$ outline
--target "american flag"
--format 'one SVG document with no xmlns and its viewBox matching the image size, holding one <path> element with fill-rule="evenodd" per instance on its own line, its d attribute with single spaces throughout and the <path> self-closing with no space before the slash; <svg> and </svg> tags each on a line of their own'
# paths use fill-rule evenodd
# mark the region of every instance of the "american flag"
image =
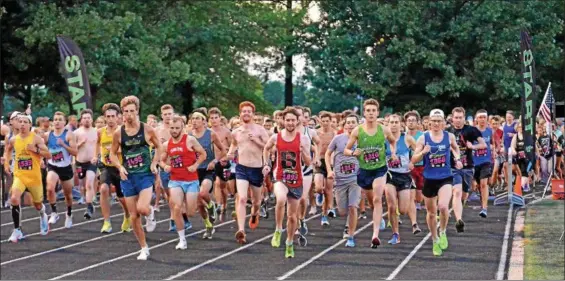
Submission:
<svg viewBox="0 0 565 281">
<path fill-rule="evenodd" d="M 551 86 L 551 84 L 548 88 L 547 92 L 540 106 L 539 112 L 538 115 L 541 115 L 546 122 L 546 123 L 550 123 L 552 119 L 552 111 L 553 105 L 555 102 L 552 91 Z"/>
</svg>

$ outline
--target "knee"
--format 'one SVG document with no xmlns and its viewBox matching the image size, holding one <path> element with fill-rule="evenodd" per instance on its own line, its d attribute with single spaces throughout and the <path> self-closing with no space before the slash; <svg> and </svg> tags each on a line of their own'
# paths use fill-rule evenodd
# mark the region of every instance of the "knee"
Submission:
<svg viewBox="0 0 565 281">
<path fill-rule="evenodd" d="M 454 199 L 459 198 L 461 198 L 462 194 L 462 189 L 460 188 L 456 188 L 454 189 L 453 190 L 453 195 Z"/>
<path fill-rule="evenodd" d="M 109 185 L 104 184 L 100 186 L 100 191 L 99 191 L 101 195 L 109 195 L 109 190 L 110 190 L 108 186 Z"/>
<path fill-rule="evenodd" d="M 149 206 L 143 206 L 137 205 L 137 213 L 140 215 L 146 216 L 149 215 L 150 211 Z"/>
<path fill-rule="evenodd" d="M 298 214 L 293 214 L 289 216 L 288 215 L 287 222 L 289 224 L 296 224 L 298 220 L 297 215 Z"/>
<path fill-rule="evenodd" d="M 182 211 L 182 204 L 174 204 L 173 210 L 175 214 L 180 214 Z"/>
<path fill-rule="evenodd" d="M 19 196 L 15 196 L 13 193 L 10 198 L 10 204 L 13 206 L 17 206 L 21 204 L 21 202 L 19 201 L 21 201 Z"/>
<path fill-rule="evenodd" d="M 238 197 L 238 203 L 244 205 L 242 206 L 246 206 L 248 198 L 247 199 L 247 194 L 240 194 Z"/>
<path fill-rule="evenodd" d="M 378 195 L 375 195 L 373 199 L 373 205 L 383 204 L 382 203 L 382 196 Z"/>
<path fill-rule="evenodd" d="M 437 208 L 438 208 L 440 212 L 448 212 L 449 210 L 449 204 L 441 203 L 439 203 Z"/>
</svg>

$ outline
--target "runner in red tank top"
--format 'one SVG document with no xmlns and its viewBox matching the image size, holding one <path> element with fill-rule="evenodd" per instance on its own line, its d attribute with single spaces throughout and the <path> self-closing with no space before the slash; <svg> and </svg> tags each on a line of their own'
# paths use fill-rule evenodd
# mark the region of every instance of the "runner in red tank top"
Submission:
<svg viewBox="0 0 565 281">
<path fill-rule="evenodd" d="M 299 201 L 303 193 L 302 170 L 303 165 L 310 166 L 311 158 L 309 152 L 310 139 L 296 131 L 299 113 L 294 108 L 288 107 L 283 112 L 284 123 L 285 129 L 275 135 L 271 136 L 264 149 L 263 154 L 263 159 L 268 159 L 264 166 L 263 173 L 265 176 L 272 170 L 272 164 L 269 157 L 272 149 L 276 148 L 277 161 L 274 173 L 275 177 L 274 188 L 276 199 L 275 217 L 276 223 L 276 227 L 274 235 L 270 244 L 276 248 L 280 247 L 280 243 L 282 231 L 282 226 L 284 214 L 284 205 L 288 203 L 287 208 L 287 233 L 285 258 L 294 258 L 293 238 L 298 226 L 298 211 Z M 306 238 L 300 234 L 301 244 L 306 245 Z"/>
<path fill-rule="evenodd" d="M 182 133 L 184 126 L 184 120 L 179 116 L 174 116 L 169 126 L 171 137 L 162 147 L 160 166 L 164 169 L 165 172 L 170 173 L 170 180 L 168 184 L 170 191 L 170 200 L 173 206 L 173 215 L 179 237 L 179 242 L 175 249 L 183 250 L 187 248 L 187 244 L 185 236 L 185 221 L 188 218 L 183 219 L 183 203 L 185 206 L 186 215 L 191 217 L 195 214 L 197 207 L 197 201 L 200 188 L 197 171 L 198 166 L 206 159 L 206 152 L 195 137 Z M 195 156 L 198 152 L 199 156 Z"/>
</svg>

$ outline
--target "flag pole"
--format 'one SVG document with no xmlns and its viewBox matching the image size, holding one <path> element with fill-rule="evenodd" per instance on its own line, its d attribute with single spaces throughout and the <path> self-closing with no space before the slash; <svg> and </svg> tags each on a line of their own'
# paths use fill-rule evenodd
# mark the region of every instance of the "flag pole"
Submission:
<svg viewBox="0 0 565 281">
<path fill-rule="evenodd" d="M 543 198 L 545 198 L 545 196 L 548 190 L 551 187 L 552 179 L 555 169 L 555 151 L 553 145 L 553 140 L 552 123 L 555 117 L 553 115 L 555 114 L 554 109 L 555 104 L 553 101 L 550 110 L 550 118 L 551 118 L 550 122 L 546 122 L 546 131 L 549 136 L 549 145 L 550 149 L 553 153 L 553 154 L 550 160 L 550 173 L 547 182 L 544 187 L 544 191 L 542 197 Z M 545 100 L 551 88 L 551 82 L 549 82 L 549 84 L 547 88 L 546 93 L 542 102 L 545 102 Z M 539 113 L 541 110 L 537 112 Z"/>
</svg>

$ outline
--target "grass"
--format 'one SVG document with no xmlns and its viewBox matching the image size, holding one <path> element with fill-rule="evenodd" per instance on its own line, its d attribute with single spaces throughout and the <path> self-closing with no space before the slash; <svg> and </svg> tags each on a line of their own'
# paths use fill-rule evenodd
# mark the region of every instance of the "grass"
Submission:
<svg viewBox="0 0 565 281">
<path fill-rule="evenodd" d="M 565 280 L 565 241 L 558 241 L 565 227 L 565 201 L 561 200 L 545 200 L 528 207 L 525 219 L 524 238 L 525 251 L 524 254 L 524 280 Z"/>
</svg>

